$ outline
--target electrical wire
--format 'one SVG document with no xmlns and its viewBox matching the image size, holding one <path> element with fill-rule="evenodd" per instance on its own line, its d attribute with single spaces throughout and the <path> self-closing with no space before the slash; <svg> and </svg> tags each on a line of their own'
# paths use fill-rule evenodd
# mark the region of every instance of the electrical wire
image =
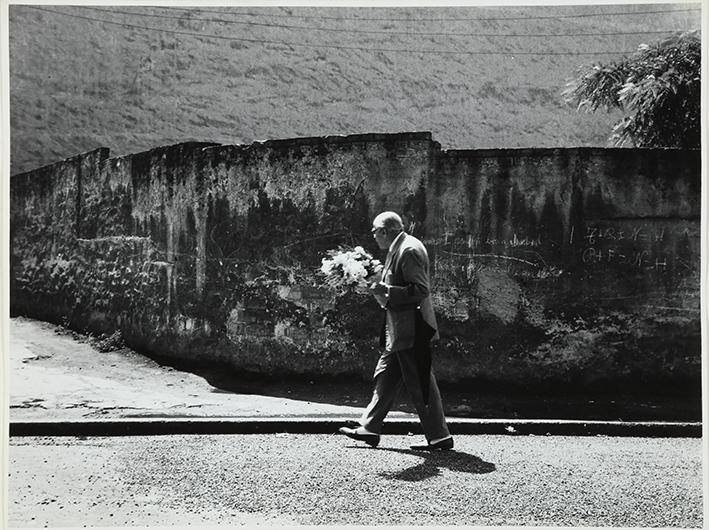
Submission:
<svg viewBox="0 0 709 530">
<path fill-rule="evenodd" d="M 354 50 L 372 52 L 383 52 L 444 55 L 489 55 L 522 56 L 530 55 L 539 56 L 581 56 L 604 55 L 626 55 L 634 52 L 614 50 L 571 52 L 566 51 L 558 52 L 532 52 L 528 51 L 512 52 L 484 51 L 456 50 L 432 50 L 426 49 L 420 50 L 389 48 L 379 48 L 323 44 L 309 44 L 263 39 L 257 39 L 210 34 L 167 29 L 94 18 L 82 15 L 62 12 L 35 6 L 24 6 L 30 9 L 78 19 L 135 29 L 219 40 L 246 42 L 256 44 L 269 44 L 282 46 L 318 49 L 329 49 Z"/>
<path fill-rule="evenodd" d="M 199 8 L 203 13 L 223 14 L 232 14 L 238 16 L 250 16 L 255 17 L 264 16 L 278 18 L 296 18 L 351 21 L 419 22 L 476 21 L 505 21 L 528 20 L 561 19 L 601 16 L 615 16 L 691 12 L 701 11 L 701 8 L 671 9 L 640 11 L 600 12 L 570 15 L 523 16 L 517 17 L 483 17 L 467 18 L 463 17 L 447 18 L 397 18 L 387 17 L 383 18 L 369 17 L 346 17 L 315 15 L 294 15 L 246 12 L 240 13 L 233 13 Z M 154 6 L 164 9 L 174 9 L 160 6 Z"/>
<path fill-rule="evenodd" d="M 393 31 L 381 30 L 368 30 L 289 25 L 260 22 L 251 22 L 210 18 L 191 17 L 187 20 L 184 15 L 164 15 L 135 12 L 85 6 L 71 6 L 98 12 L 164 19 L 196 21 L 264 27 L 287 29 L 309 30 L 339 33 L 374 34 L 387 35 L 422 36 L 488 37 L 527 37 L 531 38 L 548 37 L 571 37 L 635 35 L 671 33 L 685 31 L 676 29 L 637 31 L 578 33 L 540 33 L 536 34 L 522 33 L 468 33 Z"/>
</svg>

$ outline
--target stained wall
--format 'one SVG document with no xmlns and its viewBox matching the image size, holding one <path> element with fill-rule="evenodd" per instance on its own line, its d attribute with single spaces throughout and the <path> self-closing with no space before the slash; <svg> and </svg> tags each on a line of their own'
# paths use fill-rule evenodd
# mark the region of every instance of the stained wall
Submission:
<svg viewBox="0 0 709 530">
<path fill-rule="evenodd" d="M 12 311 L 95 332 L 120 331 L 130 345 L 152 355 L 228 365 L 241 372 L 324 376 L 352 374 L 368 378 L 378 351 L 377 339 L 382 316 L 375 303 L 363 295 L 337 293 L 326 287 L 317 270 L 328 249 L 359 244 L 377 253 L 369 231 L 373 215 L 388 208 L 402 213 L 409 231 L 427 243 L 433 264 L 434 301 L 443 336 L 436 348 L 435 367 L 442 381 L 601 387 L 661 383 L 679 387 L 700 381 L 699 274 L 700 156 L 698 151 L 650 149 L 520 149 L 445 151 L 426 132 L 276 140 L 239 147 L 190 142 L 111 159 L 105 148 L 11 178 Z"/>
</svg>

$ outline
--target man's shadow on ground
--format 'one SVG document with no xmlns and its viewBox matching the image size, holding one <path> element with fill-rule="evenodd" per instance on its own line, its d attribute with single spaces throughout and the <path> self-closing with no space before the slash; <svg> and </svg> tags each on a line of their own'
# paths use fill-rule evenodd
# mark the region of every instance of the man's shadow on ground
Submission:
<svg viewBox="0 0 709 530">
<path fill-rule="evenodd" d="M 381 447 L 376 450 L 381 450 L 417 456 L 423 458 L 422 462 L 411 467 L 395 472 L 380 472 L 379 475 L 385 478 L 410 482 L 415 482 L 425 480 L 440 475 L 442 467 L 452 471 L 479 474 L 491 473 L 496 470 L 495 464 L 487 462 L 476 456 L 455 450 L 435 451 L 416 451 L 408 449 L 388 448 Z"/>
</svg>

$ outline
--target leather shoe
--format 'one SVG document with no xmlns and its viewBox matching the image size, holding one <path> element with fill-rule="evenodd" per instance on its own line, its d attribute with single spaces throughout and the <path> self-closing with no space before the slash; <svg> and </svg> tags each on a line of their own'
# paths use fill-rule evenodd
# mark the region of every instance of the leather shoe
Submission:
<svg viewBox="0 0 709 530">
<path fill-rule="evenodd" d="M 380 439 L 380 435 L 376 434 L 366 434 L 358 433 L 355 428 L 344 427 L 340 427 L 339 432 L 355 440 L 362 441 L 366 443 L 372 447 L 376 447 L 379 443 Z"/>
<path fill-rule="evenodd" d="M 427 451 L 448 450 L 453 449 L 454 443 L 453 439 L 454 438 L 450 437 L 433 444 L 429 443 L 425 445 L 414 445 L 410 446 L 411 450 Z"/>
</svg>

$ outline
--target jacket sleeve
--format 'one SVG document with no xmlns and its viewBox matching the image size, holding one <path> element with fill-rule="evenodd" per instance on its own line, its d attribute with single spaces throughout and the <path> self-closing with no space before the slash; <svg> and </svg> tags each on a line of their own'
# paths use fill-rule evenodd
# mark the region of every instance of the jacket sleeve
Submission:
<svg viewBox="0 0 709 530">
<path fill-rule="evenodd" d="M 389 289 L 389 302 L 390 306 L 394 307 L 402 305 L 417 304 L 429 295 L 430 289 L 429 283 L 427 258 L 424 253 L 412 248 L 404 251 L 400 257 L 399 266 L 401 270 L 404 285 L 392 285 Z"/>
</svg>

